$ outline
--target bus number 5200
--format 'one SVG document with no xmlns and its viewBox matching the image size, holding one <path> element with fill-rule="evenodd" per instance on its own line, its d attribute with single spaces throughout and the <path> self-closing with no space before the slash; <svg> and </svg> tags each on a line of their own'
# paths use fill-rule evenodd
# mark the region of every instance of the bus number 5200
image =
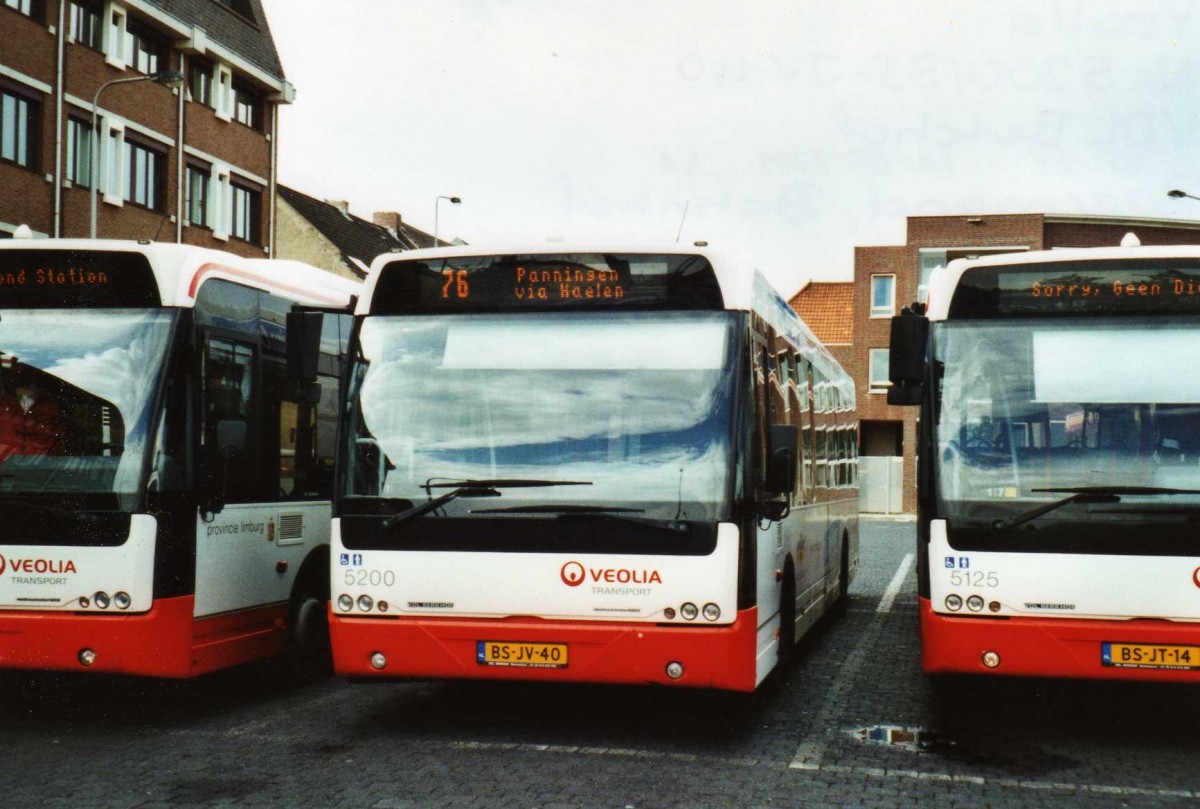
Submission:
<svg viewBox="0 0 1200 809">
<path fill-rule="evenodd" d="M 395 584 L 396 575 L 394 571 L 387 570 L 347 569 L 344 574 L 344 583 L 348 586 L 361 585 L 382 586 L 391 586 Z"/>
</svg>

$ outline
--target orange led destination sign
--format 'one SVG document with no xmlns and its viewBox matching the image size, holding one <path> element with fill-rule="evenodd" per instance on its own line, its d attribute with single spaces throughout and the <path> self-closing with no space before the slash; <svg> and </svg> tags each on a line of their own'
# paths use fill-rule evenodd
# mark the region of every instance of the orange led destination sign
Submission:
<svg viewBox="0 0 1200 809">
<path fill-rule="evenodd" d="M 1039 265 L 971 268 L 964 272 L 950 305 L 950 318 L 963 318 L 1100 314 L 1200 313 L 1200 259 L 1163 259 L 1144 261 L 1123 259 L 1109 261 L 1061 262 Z"/>
<path fill-rule="evenodd" d="M 159 305 L 161 301 L 153 274 L 147 259 L 140 253 L 104 251 L 75 251 L 24 249 L 0 250 L 0 306 L 11 308 L 100 307 L 142 307 Z"/>
<path fill-rule="evenodd" d="M 531 303 L 546 302 L 552 299 L 574 301 L 605 299 L 617 301 L 625 298 L 625 290 L 617 271 L 560 267 L 539 267 L 533 268 L 519 265 L 514 268 L 512 294 L 513 300 Z M 465 270 L 442 269 L 442 299 L 469 300 L 471 295 L 470 274 Z"/>
<path fill-rule="evenodd" d="M 536 309 L 650 308 L 655 309 L 722 309 L 723 300 L 713 267 L 703 256 L 672 254 L 568 254 L 546 255 L 493 255 L 435 260 L 397 260 L 383 267 L 372 299 L 373 314 L 467 311 L 518 311 Z"/>
</svg>

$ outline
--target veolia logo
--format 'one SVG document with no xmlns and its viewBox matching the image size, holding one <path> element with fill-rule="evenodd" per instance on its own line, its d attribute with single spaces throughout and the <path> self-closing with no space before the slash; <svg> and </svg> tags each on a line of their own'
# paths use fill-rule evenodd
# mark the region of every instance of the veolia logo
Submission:
<svg viewBox="0 0 1200 809">
<path fill-rule="evenodd" d="M 575 587 L 582 584 L 585 578 L 585 570 L 582 564 L 573 561 L 564 564 L 560 572 L 561 580 L 568 586 Z"/>
<path fill-rule="evenodd" d="M 1193 573 L 1193 581 L 1196 586 L 1200 589 L 1200 567 L 1197 567 Z M 3 571 L 3 561 L 0 557 L 0 573 L 4 572 Z"/>
<path fill-rule="evenodd" d="M 0 555 L 0 576 L 4 573 L 7 565 L 6 561 L 3 555 Z"/>
</svg>

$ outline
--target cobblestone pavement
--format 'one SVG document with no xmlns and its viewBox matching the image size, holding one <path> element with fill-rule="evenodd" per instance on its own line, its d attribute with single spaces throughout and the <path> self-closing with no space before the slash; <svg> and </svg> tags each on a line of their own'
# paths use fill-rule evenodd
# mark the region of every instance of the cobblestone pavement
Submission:
<svg viewBox="0 0 1200 809">
<path fill-rule="evenodd" d="M 0 679 L 0 807 L 335 806 L 392 809 L 427 807 L 720 807 L 833 806 L 1024 807 L 1200 807 L 1200 690 L 1178 687 L 1043 681 L 994 681 L 970 685 L 937 706 L 918 666 L 913 524 L 874 522 L 863 525 L 863 564 L 847 616 L 820 628 L 805 642 L 787 681 L 777 692 L 752 698 L 658 689 L 467 684 L 353 685 L 337 680 L 295 685 L 275 666 L 257 666 L 185 684 L 47 677 Z"/>
</svg>

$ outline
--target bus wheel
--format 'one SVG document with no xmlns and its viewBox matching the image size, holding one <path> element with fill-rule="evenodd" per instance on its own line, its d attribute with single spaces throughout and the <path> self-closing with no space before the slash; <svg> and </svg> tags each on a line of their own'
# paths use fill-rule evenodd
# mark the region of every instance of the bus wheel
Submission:
<svg viewBox="0 0 1200 809">
<path fill-rule="evenodd" d="M 843 617 L 847 613 L 849 606 L 849 544 L 848 537 L 843 535 L 841 553 L 838 593 L 831 611 L 832 615 L 837 618 Z"/>
<path fill-rule="evenodd" d="M 795 575 L 792 567 L 789 563 L 785 568 L 783 585 L 781 591 L 779 612 L 780 620 L 778 653 L 776 674 L 781 682 L 786 678 L 787 672 L 794 658 L 795 646 L 795 619 L 796 615 L 795 588 Z"/>
<path fill-rule="evenodd" d="M 288 663 L 293 672 L 301 679 L 311 679 L 327 675 L 332 669 L 332 656 L 330 644 L 328 617 L 328 597 L 320 576 L 308 576 L 296 584 L 289 608 L 288 639 Z"/>
</svg>

